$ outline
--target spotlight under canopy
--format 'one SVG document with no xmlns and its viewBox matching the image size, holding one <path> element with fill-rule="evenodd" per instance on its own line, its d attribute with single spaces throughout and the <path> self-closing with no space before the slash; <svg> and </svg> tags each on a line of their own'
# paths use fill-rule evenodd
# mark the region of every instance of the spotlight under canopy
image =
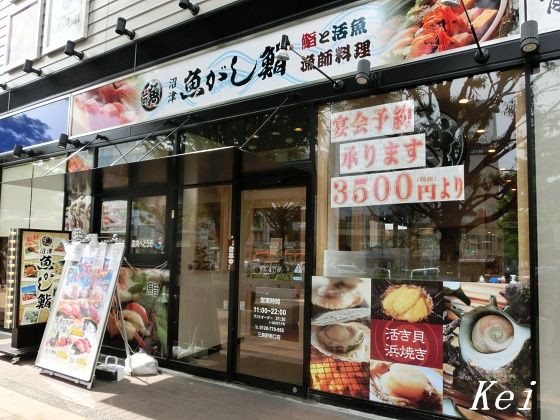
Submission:
<svg viewBox="0 0 560 420">
<path fill-rule="evenodd" d="M 38 76 L 40 76 L 42 75 L 42 71 L 41 69 L 37 69 L 33 67 L 33 61 L 28 59 L 26 59 L 22 68 L 22 71 L 26 73 L 34 73 Z"/>
<path fill-rule="evenodd" d="M 82 143 L 81 142 L 77 140 L 73 140 L 69 139 L 68 135 L 64 133 L 61 133 L 59 137 L 58 146 L 58 147 L 62 149 L 66 149 L 67 145 L 69 144 L 75 147 L 81 147 Z"/>
<path fill-rule="evenodd" d="M 200 6 L 192 3 L 191 1 L 187 0 L 180 0 L 179 2 L 179 6 L 180 8 L 189 10 L 193 16 L 195 16 L 199 13 L 200 9 Z"/>
<path fill-rule="evenodd" d="M 15 158 L 20 158 L 24 155 L 26 155 L 30 157 L 34 156 L 35 154 L 36 153 L 31 150 L 24 150 L 23 146 L 19 144 L 15 144 L 13 149 L 12 154 Z"/>
<path fill-rule="evenodd" d="M 69 56 L 75 56 L 78 60 L 82 60 L 84 57 L 84 52 L 76 51 L 75 48 L 75 42 L 68 40 L 65 47 L 64 51 L 64 55 L 65 54 Z"/>
<path fill-rule="evenodd" d="M 530 54 L 538 52 L 540 45 L 539 36 L 538 25 L 537 21 L 533 20 L 528 20 L 521 25 L 520 36 L 521 41 L 520 46 L 522 53 L 526 54 Z"/>
<path fill-rule="evenodd" d="M 134 30 L 130 30 L 126 28 L 126 19 L 122 17 L 118 17 L 115 29 L 115 32 L 120 35 L 124 35 L 128 36 L 131 41 L 135 38 L 135 32 Z"/>
<path fill-rule="evenodd" d="M 344 82 L 340 79 L 335 80 L 329 76 L 322 70 L 316 66 L 313 62 L 308 60 L 295 50 L 292 46 L 287 35 L 282 35 L 279 51 L 276 53 L 275 58 L 280 61 L 289 61 L 289 55 L 288 51 L 293 51 L 304 63 L 308 65 L 321 74 L 326 78 L 333 83 L 333 90 L 342 90 L 344 87 Z"/>
</svg>

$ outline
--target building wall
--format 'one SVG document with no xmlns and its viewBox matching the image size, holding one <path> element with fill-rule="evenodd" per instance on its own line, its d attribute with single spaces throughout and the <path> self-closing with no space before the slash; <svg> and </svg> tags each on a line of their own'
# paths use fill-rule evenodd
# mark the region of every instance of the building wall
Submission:
<svg viewBox="0 0 560 420">
<path fill-rule="evenodd" d="M 188 10 L 181 9 L 178 5 L 178 0 L 89 0 L 89 5 L 87 38 L 76 43 L 76 50 L 84 52 L 86 58 L 102 54 L 131 41 L 125 36 L 120 36 L 115 33 L 114 28 L 118 17 L 124 17 L 127 21 L 127 28 L 136 30 L 136 38 L 141 38 L 194 18 Z M 0 83 L 6 83 L 12 89 L 35 80 L 36 75 L 23 73 L 20 68 L 7 70 L 4 65 L 7 45 L 8 23 L 10 15 L 24 4 L 25 0 L 18 0 L 17 4 L 9 0 L 0 0 Z M 41 52 L 41 56 L 34 63 L 34 68 L 41 68 L 46 75 L 71 66 L 76 63 L 76 58 L 66 56 L 61 49 L 48 54 Z M 192 2 L 200 6 L 199 15 L 234 2 L 236 0 L 197 0 Z M 43 12 L 46 8 L 46 0 L 38 0 L 43 2 Z"/>
</svg>

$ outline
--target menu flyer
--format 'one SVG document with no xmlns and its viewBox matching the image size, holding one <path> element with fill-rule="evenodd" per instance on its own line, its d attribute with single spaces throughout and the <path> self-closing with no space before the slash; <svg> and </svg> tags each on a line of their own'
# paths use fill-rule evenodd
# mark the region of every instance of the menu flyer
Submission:
<svg viewBox="0 0 560 420">
<path fill-rule="evenodd" d="M 53 316 L 49 317 L 35 364 L 40 368 L 74 378 L 84 382 L 91 382 L 105 329 L 124 249 L 124 243 L 100 244 L 91 245 L 73 244 L 68 247 L 76 248 L 70 253 L 81 256 L 76 261 L 67 261 L 53 307 Z"/>
<path fill-rule="evenodd" d="M 64 240 L 69 240 L 70 232 L 20 229 L 20 240 L 19 259 L 20 263 L 19 278 L 19 309 L 18 314 L 19 325 L 27 325 L 47 322 L 53 298 L 58 286 L 64 266 Z"/>
</svg>

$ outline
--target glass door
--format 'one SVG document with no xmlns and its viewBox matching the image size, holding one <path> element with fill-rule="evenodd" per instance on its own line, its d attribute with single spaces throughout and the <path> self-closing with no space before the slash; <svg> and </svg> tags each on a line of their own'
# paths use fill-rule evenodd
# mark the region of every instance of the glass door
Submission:
<svg viewBox="0 0 560 420">
<path fill-rule="evenodd" d="M 227 359 L 230 264 L 228 264 L 228 247 L 231 229 L 231 187 L 226 185 L 195 188 L 188 188 L 183 191 L 179 215 L 179 235 L 177 247 L 178 263 L 178 288 L 176 294 L 175 317 L 177 321 L 172 331 L 172 359 L 180 363 L 225 373 L 227 366 Z"/>
<path fill-rule="evenodd" d="M 290 187 L 286 188 L 247 190 L 241 192 L 239 278 L 238 325 L 235 373 L 295 385 L 303 384 L 304 284 L 306 187 Z"/>
</svg>

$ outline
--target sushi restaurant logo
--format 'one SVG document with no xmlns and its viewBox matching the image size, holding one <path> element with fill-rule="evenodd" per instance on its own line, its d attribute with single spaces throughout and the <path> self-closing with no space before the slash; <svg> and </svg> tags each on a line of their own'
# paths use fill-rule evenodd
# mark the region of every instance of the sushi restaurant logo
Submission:
<svg viewBox="0 0 560 420">
<path fill-rule="evenodd" d="M 481 411 L 486 411 L 490 410 L 487 393 L 498 381 L 479 381 L 479 386 L 472 405 L 469 410 L 479 411 L 479 402 L 482 403 Z M 496 410 L 509 410 L 515 397 L 514 393 L 509 390 L 505 390 L 497 395 L 494 403 Z M 529 403 L 531 399 L 533 390 L 530 388 L 522 392 L 527 395 L 526 396 L 523 406 L 518 409 L 520 410 L 531 410 Z M 531 381 L 530 383 L 531 387 L 535 385 L 537 381 Z"/>
<path fill-rule="evenodd" d="M 44 236 L 41 241 L 43 245 L 43 246 L 47 247 L 52 245 L 52 238 L 49 236 Z"/>
<path fill-rule="evenodd" d="M 157 108 L 162 98 L 162 94 L 163 88 L 162 83 L 156 79 L 152 79 L 145 85 L 142 91 L 141 96 L 141 104 L 144 110 L 151 111 Z"/>
</svg>

